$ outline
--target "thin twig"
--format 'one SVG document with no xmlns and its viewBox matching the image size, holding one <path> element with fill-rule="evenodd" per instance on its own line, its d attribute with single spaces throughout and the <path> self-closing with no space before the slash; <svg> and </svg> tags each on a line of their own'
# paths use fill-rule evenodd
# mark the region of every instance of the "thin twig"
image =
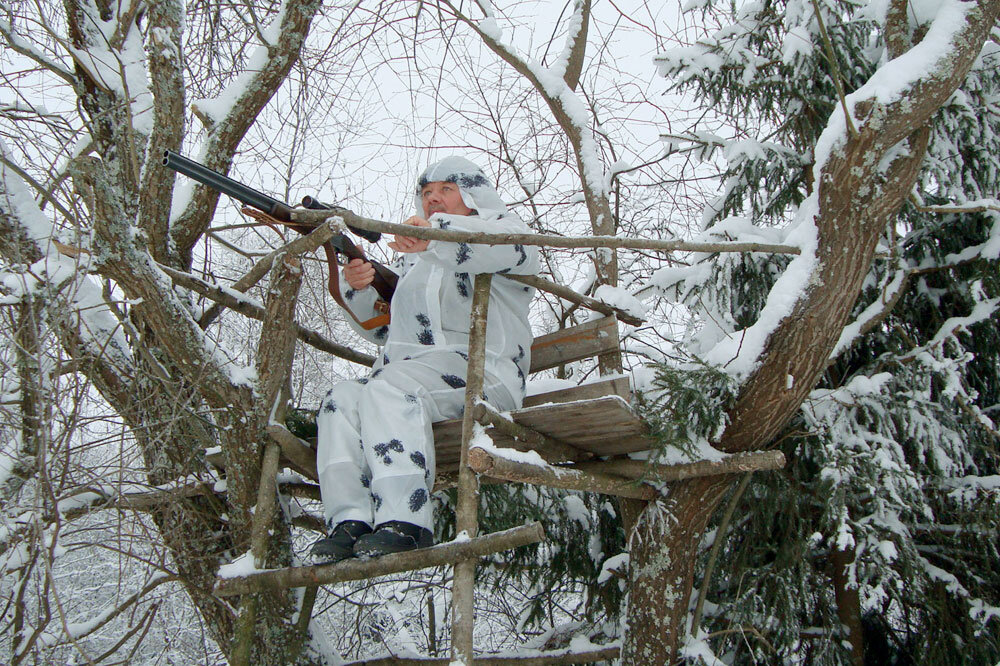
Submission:
<svg viewBox="0 0 1000 666">
<path fill-rule="evenodd" d="M 744 474 L 731 499 L 724 515 L 717 529 L 714 541 L 705 569 L 702 584 L 700 588 L 691 626 L 691 632 L 698 632 L 702 616 L 704 603 L 706 598 L 724 537 L 739 501 L 749 483 L 752 472 Z"/>
<path fill-rule="evenodd" d="M 852 139 L 858 137 L 858 132 L 854 125 L 846 103 L 846 97 L 844 91 L 839 65 L 835 57 L 833 46 L 822 17 L 820 8 L 817 0 L 812 0 L 816 18 L 818 23 L 823 41 L 827 59 L 831 69 L 831 75 L 841 104 L 844 112 L 849 135 Z"/>
</svg>

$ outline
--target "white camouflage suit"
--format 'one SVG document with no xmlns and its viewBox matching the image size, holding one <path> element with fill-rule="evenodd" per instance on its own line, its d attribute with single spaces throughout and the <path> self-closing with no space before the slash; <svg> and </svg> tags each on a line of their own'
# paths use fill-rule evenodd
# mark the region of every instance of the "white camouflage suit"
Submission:
<svg viewBox="0 0 1000 666">
<path fill-rule="evenodd" d="M 460 416 L 464 407 L 469 329 L 474 276 L 479 273 L 536 274 L 540 266 L 536 247 L 513 245 L 490 246 L 434 240 L 424 252 L 404 254 L 392 267 L 401 276 L 391 303 L 391 325 L 368 332 L 351 323 L 361 335 L 383 347 L 370 377 L 336 384 L 325 396 L 317 419 L 319 428 L 317 462 L 326 520 L 331 527 L 345 520 L 358 520 L 373 526 L 395 519 L 433 530 L 433 511 L 429 496 L 434 483 L 435 459 L 431 423 Z M 488 313 L 484 397 L 499 410 L 515 409 L 523 400 L 532 337 L 526 314 L 535 289 L 496 276 L 492 281 Z M 510 213 L 481 170 L 465 158 L 449 157 L 428 167 L 417 181 L 417 209 L 422 216 L 419 191 L 428 182 L 452 182 L 458 185 L 464 204 L 474 211 L 468 216 L 435 213 L 428 218 L 432 228 L 473 232 L 522 233 L 531 231 L 515 214 Z M 378 296 L 372 286 L 355 292 L 341 281 L 344 300 L 361 321 L 376 316 L 373 306 Z"/>
</svg>

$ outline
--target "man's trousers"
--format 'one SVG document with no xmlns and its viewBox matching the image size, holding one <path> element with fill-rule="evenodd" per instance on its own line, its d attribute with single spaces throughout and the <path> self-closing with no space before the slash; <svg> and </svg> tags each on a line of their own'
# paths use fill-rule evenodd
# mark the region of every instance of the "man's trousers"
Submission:
<svg viewBox="0 0 1000 666">
<path fill-rule="evenodd" d="M 394 361 L 375 371 L 369 378 L 338 383 L 327 393 L 317 418 L 318 428 L 317 466 L 326 520 L 331 527 L 344 520 L 358 520 L 374 526 L 393 519 L 433 530 L 433 513 L 430 495 L 434 483 L 435 457 L 431 427 L 433 422 L 460 417 L 464 407 L 467 359 L 464 353 L 442 351 L 423 355 L 416 359 Z M 490 403 L 501 410 L 514 408 L 507 388 L 487 375 L 484 394 Z"/>
</svg>

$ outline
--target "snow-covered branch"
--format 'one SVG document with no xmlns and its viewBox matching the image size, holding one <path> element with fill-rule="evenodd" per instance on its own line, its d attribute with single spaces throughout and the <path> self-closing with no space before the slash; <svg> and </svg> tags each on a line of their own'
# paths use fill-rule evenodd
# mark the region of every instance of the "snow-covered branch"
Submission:
<svg viewBox="0 0 1000 666">
<path fill-rule="evenodd" d="M 64 80 L 68 85 L 73 85 L 76 80 L 73 74 L 58 63 L 52 60 L 36 49 L 28 42 L 19 37 L 10 23 L 4 19 L 0 19 L 0 34 L 4 39 L 10 49 L 31 59 L 47 70 Z M 7 3 L 2 3 L 0 6 L 7 12 Z"/>
</svg>

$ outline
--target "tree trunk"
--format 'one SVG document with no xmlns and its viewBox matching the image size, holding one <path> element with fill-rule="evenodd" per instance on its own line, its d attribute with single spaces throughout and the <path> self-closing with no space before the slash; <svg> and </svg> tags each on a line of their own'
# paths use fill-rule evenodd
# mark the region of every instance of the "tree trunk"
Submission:
<svg viewBox="0 0 1000 666">
<path fill-rule="evenodd" d="M 791 314 L 781 321 L 769 337 L 756 371 L 748 378 L 729 416 L 730 422 L 717 446 L 728 453 L 761 449 L 780 432 L 818 382 L 853 307 L 872 262 L 877 241 L 910 192 L 930 138 L 926 123 L 962 82 L 1000 13 L 1000 3 L 984 0 L 969 13 L 966 25 L 953 36 L 948 55 L 939 59 L 925 77 L 910 84 L 909 89 L 888 103 L 873 99 L 856 102 L 852 110 L 859 125 L 856 132 L 842 137 L 817 175 L 818 194 L 816 266 Z M 665 502 L 650 506 L 641 518 L 632 539 L 631 584 L 628 614 L 628 633 L 623 649 L 623 664 L 648 665 L 673 663 L 687 624 L 687 612 L 698 545 L 710 517 L 731 480 L 724 478 L 674 483 Z M 904 148 L 887 166 L 881 163 L 890 150 Z"/>
<path fill-rule="evenodd" d="M 701 537 L 719 502 L 737 477 L 727 475 L 693 479 L 671 484 L 667 497 L 650 503 L 640 516 L 629 543 L 630 555 L 630 583 L 628 607 L 628 627 L 622 649 L 622 664 L 649 666 L 673 663 L 686 633 L 689 601 Z"/>
<path fill-rule="evenodd" d="M 855 560 L 856 554 L 854 548 L 850 546 L 847 550 L 836 549 L 831 553 L 832 576 L 837 604 L 837 613 L 850 646 L 851 662 L 855 666 L 864 666 L 864 641 L 863 626 L 861 622 L 861 610 L 860 595 L 856 583 L 852 584 L 850 579 L 849 570 Z"/>
</svg>

